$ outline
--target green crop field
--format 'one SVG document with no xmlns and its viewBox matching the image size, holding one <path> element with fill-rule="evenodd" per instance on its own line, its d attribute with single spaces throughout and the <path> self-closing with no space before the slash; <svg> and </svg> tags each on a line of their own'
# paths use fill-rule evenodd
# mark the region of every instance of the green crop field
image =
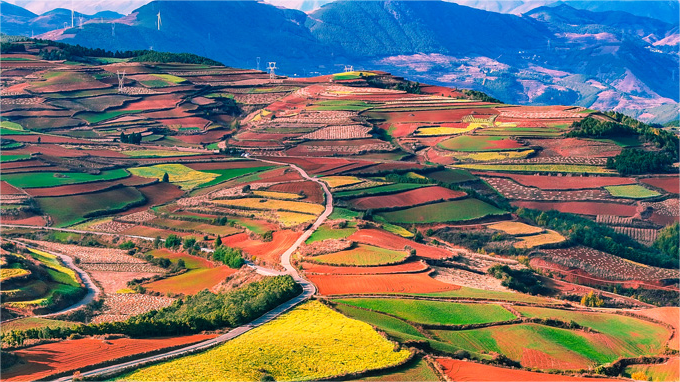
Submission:
<svg viewBox="0 0 680 382">
<path fill-rule="evenodd" d="M 30 159 L 32 157 L 28 154 L 6 154 L 2 153 L 4 154 L 0 154 L 0 163 L 2 163 L 18 161 Z M 6 150 L 8 148 L 3 147 L 3 150 Z"/>
<path fill-rule="evenodd" d="M 317 102 L 308 109 L 313 110 L 338 111 L 359 111 L 367 109 L 371 106 L 365 102 L 357 100 L 326 100 Z"/>
<path fill-rule="evenodd" d="M 313 261 L 325 264 L 355 266 L 374 266 L 398 263 L 403 261 L 409 256 L 408 252 L 391 250 L 364 244 L 359 244 L 355 247 L 348 250 L 308 258 Z"/>
<path fill-rule="evenodd" d="M 516 149 L 524 147 L 513 140 L 502 136 L 490 136 L 468 135 L 463 136 L 457 136 L 446 140 L 439 143 L 437 146 L 443 149 L 453 151 L 471 152 L 480 151 L 494 151 Z"/>
<path fill-rule="evenodd" d="M 584 165 L 554 164 L 462 164 L 454 166 L 461 168 L 473 170 L 488 171 L 513 172 L 525 172 L 534 173 L 538 172 L 559 173 L 593 173 L 597 174 L 610 173 L 613 171 L 598 166 Z"/>
<path fill-rule="evenodd" d="M 623 198 L 642 199 L 661 195 L 657 192 L 636 184 L 637 185 L 631 185 L 609 186 L 604 187 L 612 196 L 617 197 Z"/>
<path fill-rule="evenodd" d="M 391 184 L 380 186 L 368 188 L 354 190 L 342 191 L 334 193 L 334 196 L 341 198 L 346 198 L 363 196 L 367 196 L 379 194 L 386 194 L 409 190 L 426 186 L 422 184 L 398 183 L 395 184 Z"/>
<path fill-rule="evenodd" d="M 356 228 L 352 228 L 334 229 L 326 225 L 322 225 L 306 240 L 306 244 L 310 244 L 314 242 L 319 241 L 330 239 L 344 239 L 352 234 L 358 230 Z"/>
<path fill-rule="evenodd" d="M 477 178 L 468 172 L 469 171 L 458 169 L 447 169 L 442 170 L 429 173 L 426 174 L 426 177 L 447 184 L 454 184 L 474 180 Z"/>
<path fill-rule="evenodd" d="M 663 351 L 664 344 L 671 334 L 670 330 L 663 326 L 635 318 L 612 314 L 568 311 L 545 308 L 523 307 L 516 308 L 524 317 L 557 318 L 567 321 L 574 321 L 581 325 L 592 328 L 605 335 L 615 338 L 618 352 L 629 357 L 645 354 L 655 354 Z"/>
<path fill-rule="evenodd" d="M 167 219 L 163 218 L 157 218 L 152 221 L 153 224 L 170 230 L 177 229 L 181 231 L 192 231 L 202 235 L 206 234 L 226 236 L 239 232 L 239 229 L 227 225 L 223 226 L 219 225 L 211 225 L 209 221 L 205 223 L 191 221 Z"/>
<path fill-rule="evenodd" d="M 86 112 L 75 115 L 91 124 L 94 124 L 123 115 L 129 114 L 133 114 L 141 112 L 143 110 L 110 110 L 112 111 L 100 112 Z"/>
<path fill-rule="evenodd" d="M 454 346 L 473 352 L 495 352 L 503 354 L 527 367 L 535 367 L 547 369 L 576 369 L 587 368 L 614 361 L 620 357 L 631 357 L 655 353 L 633 348 L 622 342 L 620 337 L 613 337 L 606 334 L 589 333 L 581 330 L 570 330 L 534 324 L 518 324 L 511 325 L 459 331 L 434 330 L 433 334 L 438 338 L 449 343 Z M 542 359 L 536 360 L 538 354 Z M 563 321 L 566 317 L 560 317 Z"/>
<path fill-rule="evenodd" d="M 351 220 L 353 219 L 361 216 L 361 212 L 356 212 L 351 210 L 339 207 L 334 207 L 333 211 L 329 217 L 328 219 L 331 220 L 336 220 L 340 219 L 345 220 Z"/>
<path fill-rule="evenodd" d="M 406 320 L 413 322 L 425 324 L 462 325 L 506 321 L 516 319 L 515 315 L 499 305 L 493 304 L 468 304 L 433 301 L 398 299 L 372 299 L 352 299 L 338 300 L 338 302 L 375 311 L 391 314 Z"/>
<path fill-rule="evenodd" d="M 378 376 L 368 377 L 362 378 L 361 381 L 374 381 L 397 382 L 408 382 L 412 381 L 429 382 L 438 382 L 440 380 L 436 373 L 432 370 L 425 360 L 421 358 L 414 363 L 399 369 L 395 371 L 387 372 Z"/>
<path fill-rule="evenodd" d="M 298 381 L 311 380 L 343 374 L 387 367 L 405 361 L 409 356 L 409 350 L 395 350 L 394 345 L 385 339 L 366 323 L 348 318 L 326 307 L 318 302 L 312 301 L 300 306 L 276 319 L 252 330 L 226 343 L 201 353 L 180 358 L 156 365 L 142 368 L 118 378 L 124 380 L 147 381 L 169 380 L 198 381 L 258 381 L 267 373 L 277 381 Z"/>
<path fill-rule="evenodd" d="M 13 330 L 22 330 L 39 328 L 46 327 L 54 328 L 63 327 L 68 327 L 75 326 L 81 323 L 74 322 L 50 319 L 35 317 L 26 317 L 21 319 L 5 322 L 3 323 L 2 327 L 2 331 L 5 332 Z"/>
<path fill-rule="evenodd" d="M 83 183 L 89 182 L 114 180 L 128 177 L 129 173 L 124 169 L 111 170 L 103 171 L 99 174 L 95 175 L 86 173 L 66 172 L 61 173 L 49 172 L 18 173 L 14 174 L 3 174 L 3 180 L 16 187 L 21 188 L 35 188 L 50 187 Z"/>
<path fill-rule="evenodd" d="M 143 204 L 146 200 L 145 196 L 135 188 L 131 187 L 123 187 L 101 192 L 69 196 L 51 197 L 41 197 L 35 199 L 43 212 L 51 216 L 55 226 L 62 227 L 78 223 L 86 219 L 89 215 L 105 211 L 113 213 L 115 211 L 122 211 L 132 206 Z"/>
<path fill-rule="evenodd" d="M 470 198 L 465 199 L 431 204 L 399 210 L 387 212 L 376 213 L 376 216 L 383 218 L 386 222 L 401 224 L 424 223 L 453 222 L 474 220 L 489 216 L 506 214 L 507 212 L 477 199 Z"/>
<path fill-rule="evenodd" d="M 518 293 L 485 290 L 466 287 L 461 287 L 460 289 L 443 292 L 428 293 L 422 294 L 415 294 L 413 295 L 435 298 L 469 298 L 482 299 L 496 301 L 521 302 L 548 305 L 555 305 L 558 303 L 553 300 L 541 297 Z"/>
<path fill-rule="evenodd" d="M 263 166 L 259 167 L 236 168 L 228 169 L 222 169 L 206 170 L 200 171 L 205 173 L 218 175 L 218 177 L 206 183 L 201 185 L 201 187 L 207 187 L 215 185 L 237 177 L 239 177 L 248 174 L 257 173 L 274 168 L 276 166 Z"/>
<path fill-rule="evenodd" d="M 346 316 L 363 321 L 385 332 L 391 338 L 400 342 L 413 341 L 425 341 L 434 349 L 440 352 L 452 354 L 459 349 L 450 344 L 427 337 L 421 333 L 414 327 L 403 320 L 380 313 L 357 308 L 349 305 L 338 304 L 334 307 Z M 480 354 L 476 354 L 477 358 L 481 358 Z"/>
</svg>

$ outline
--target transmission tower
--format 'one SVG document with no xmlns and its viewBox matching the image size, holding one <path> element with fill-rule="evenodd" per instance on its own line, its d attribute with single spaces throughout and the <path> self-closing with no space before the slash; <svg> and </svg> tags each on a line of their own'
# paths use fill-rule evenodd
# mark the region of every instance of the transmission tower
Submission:
<svg viewBox="0 0 680 382">
<path fill-rule="evenodd" d="M 259 72 L 260 68 L 261 57 L 260 59 L 260 57 L 256 57 L 256 62 L 257 66 L 256 68 Z"/>
<path fill-rule="evenodd" d="M 124 86 L 124 80 L 126 72 L 124 70 L 122 73 L 119 71 L 117 71 L 118 83 L 119 83 L 118 88 L 118 92 L 121 93 L 123 92 Z"/>
<path fill-rule="evenodd" d="M 73 0 L 71 2 L 71 28 L 75 27 L 74 26 L 74 11 Z"/>
<path fill-rule="evenodd" d="M 79 29 L 83 29 L 83 18 L 81 15 L 79 18 Z"/>
<path fill-rule="evenodd" d="M 353 72 L 354 70 L 353 65 L 345 65 L 344 67 L 344 71 L 345 73 L 349 72 Z"/>
<path fill-rule="evenodd" d="M 162 25 L 161 16 L 161 12 L 159 11 L 157 15 L 157 29 L 160 31 Z"/>
<path fill-rule="evenodd" d="M 279 69 L 276 66 L 276 62 L 268 62 L 268 68 L 270 76 L 269 75 L 270 81 L 274 81 L 276 78 L 275 69 Z"/>
<path fill-rule="evenodd" d="M 112 23 L 111 26 L 111 33 L 112 37 L 115 37 L 115 23 Z"/>
</svg>

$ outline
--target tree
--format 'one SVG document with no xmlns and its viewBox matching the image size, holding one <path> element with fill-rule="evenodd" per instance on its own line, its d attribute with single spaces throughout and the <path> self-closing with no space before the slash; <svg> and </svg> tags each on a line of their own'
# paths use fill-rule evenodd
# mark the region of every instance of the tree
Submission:
<svg viewBox="0 0 680 382">
<path fill-rule="evenodd" d="M 414 234 L 413 240 L 417 242 L 422 242 L 423 240 L 423 236 L 421 232 L 420 231 L 416 231 L 415 236 Z"/>
<path fill-rule="evenodd" d="M 590 307 L 600 307 L 604 305 L 604 301 L 600 296 L 595 294 L 594 291 L 591 290 L 588 294 L 584 295 L 581 300 L 581 305 L 587 306 Z"/>
<path fill-rule="evenodd" d="M 244 187 L 243 185 L 242 192 L 245 193 L 250 193 L 251 189 L 251 186 L 249 185 L 245 185 Z"/>
<path fill-rule="evenodd" d="M 162 240 L 160 236 L 156 236 L 155 240 L 154 238 L 153 247 L 157 249 L 161 247 Z"/>
<path fill-rule="evenodd" d="M 214 248 L 217 249 L 217 247 L 221 246 L 222 244 L 222 240 L 220 235 L 218 234 L 215 239 L 214 244 Z"/>
<path fill-rule="evenodd" d="M 196 243 L 196 239 L 193 237 L 188 237 L 183 240 L 183 248 L 186 250 L 192 249 Z"/>
<path fill-rule="evenodd" d="M 245 262 L 243 258 L 241 250 L 221 245 L 214 250 L 213 257 L 214 260 L 219 261 L 232 268 L 239 269 Z"/>
<path fill-rule="evenodd" d="M 666 227 L 659 232 L 658 236 L 653 245 L 653 247 L 659 250 L 670 257 L 674 257 L 677 258 L 680 248 L 680 224 L 677 222 L 671 225 Z"/>
<path fill-rule="evenodd" d="M 169 176 L 167 172 L 165 172 L 162 178 L 162 182 L 167 183 L 169 182 Z"/>
<path fill-rule="evenodd" d="M 172 234 L 166 238 L 165 243 L 165 248 L 171 249 L 175 249 L 179 247 L 182 243 L 182 241 L 180 237 L 176 235 Z"/>
</svg>

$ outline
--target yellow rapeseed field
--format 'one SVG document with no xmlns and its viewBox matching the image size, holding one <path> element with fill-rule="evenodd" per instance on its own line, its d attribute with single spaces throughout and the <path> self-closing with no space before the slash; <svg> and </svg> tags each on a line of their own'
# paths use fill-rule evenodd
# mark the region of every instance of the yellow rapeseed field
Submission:
<svg viewBox="0 0 680 382">
<path fill-rule="evenodd" d="M 27 275 L 30 273 L 28 270 L 20 268 L 3 268 L 1 269 L 0 270 L 0 281 L 6 281 L 11 279 Z"/>
<path fill-rule="evenodd" d="M 513 245 L 517 248 L 532 248 L 541 245 L 559 243 L 565 240 L 563 236 L 556 232 L 548 229 L 546 233 L 528 236 L 519 237 L 517 238 L 521 240 Z"/>
<path fill-rule="evenodd" d="M 250 198 L 240 198 L 238 199 L 217 200 L 213 202 L 218 204 L 237 208 L 241 207 L 245 208 L 261 210 L 288 211 L 296 212 L 319 215 L 325 210 L 324 206 L 317 204 L 302 202 L 270 199 Z"/>
<path fill-rule="evenodd" d="M 184 190 L 190 190 L 204 183 L 206 183 L 218 177 L 218 174 L 207 173 L 195 170 L 180 164 L 162 164 L 152 166 L 129 168 L 128 170 L 134 175 L 162 180 L 165 173 L 168 173 L 168 180 L 172 183 L 177 185 Z"/>
<path fill-rule="evenodd" d="M 346 186 L 361 183 L 363 180 L 353 176 L 327 176 L 320 179 L 325 181 L 329 187 L 334 188 Z"/>
<path fill-rule="evenodd" d="M 315 301 L 305 304 L 269 323 L 254 329 L 220 346 L 202 353 L 181 358 L 161 364 L 141 369 L 120 377 L 122 381 L 259 381 L 266 372 L 277 381 L 295 381 L 312 380 L 341 374 L 385 367 L 405 361 L 409 356 L 408 350 L 394 351 L 394 345 L 372 329 L 368 324 L 348 318 Z"/>
<path fill-rule="evenodd" d="M 262 197 L 274 199 L 294 200 L 302 198 L 301 197 L 301 195 L 293 193 L 282 192 L 264 191 L 253 191 L 252 193 L 255 195 Z"/>
<path fill-rule="evenodd" d="M 423 127 L 419 128 L 415 131 L 413 135 L 423 137 L 428 136 L 432 136 L 455 135 L 465 133 L 474 130 L 480 126 L 469 126 L 464 128 L 444 127 Z"/>
<path fill-rule="evenodd" d="M 492 229 L 502 231 L 510 235 L 527 235 L 540 233 L 544 231 L 542 228 L 533 226 L 520 222 L 506 221 L 501 222 L 489 225 L 487 227 Z"/>
<path fill-rule="evenodd" d="M 498 161 L 512 159 L 523 159 L 534 153 L 535 151 L 531 149 L 527 150 L 513 151 L 481 152 L 463 153 L 457 153 L 453 156 L 461 160 L 468 160 L 481 162 L 492 161 Z"/>
</svg>

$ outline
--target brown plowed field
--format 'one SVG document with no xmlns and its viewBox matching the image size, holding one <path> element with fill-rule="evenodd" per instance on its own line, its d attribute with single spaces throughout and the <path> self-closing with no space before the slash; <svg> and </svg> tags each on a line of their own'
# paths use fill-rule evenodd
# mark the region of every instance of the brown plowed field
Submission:
<svg viewBox="0 0 680 382">
<path fill-rule="evenodd" d="M 394 250 L 403 250 L 406 245 L 416 250 L 416 256 L 424 258 L 437 259 L 452 258 L 454 254 L 440 248 L 424 245 L 393 234 L 388 232 L 376 229 L 361 229 L 348 237 L 349 240 Z"/>
<path fill-rule="evenodd" d="M 261 260 L 269 264 L 276 265 L 280 265 L 280 257 L 297 239 L 301 234 L 290 230 L 281 230 L 273 233 L 273 240 L 269 242 L 264 242 L 250 239 L 247 233 L 236 234 L 222 239 L 222 243 L 227 246 L 241 249 L 249 255 L 256 257 L 256 260 Z"/>
<path fill-rule="evenodd" d="M 67 340 L 53 343 L 35 346 L 19 350 L 15 352 L 25 363 L 16 365 L 7 370 L 3 370 L 3 381 L 21 381 L 42 379 L 54 374 L 77 370 L 81 368 L 116 359 L 133 355 L 181 345 L 188 345 L 216 337 L 216 335 L 193 335 L 170 338 L 146 339 L 132 339 L 124 338 L 108 340 L 90 339 Z"/>
<path fill-rule="evenodd" d="M 443 201 L 461 198 L 467 195 L 464 191 L 456 191 L 437 186 L 433 186 L 406 191 L 395 194 L 367 197 L 354 199 L 349 203 L 353 209 L 365 210 L 372 209 L 392 208 L 401 207 L 407 207 L 429 203 L 437 201 Z"/>
<path fill-rule="evenodd" d="M 542 202 L 520 201 L 511 203 L 518 207 L 535 209 L 545 211 L 553 209 L 565 213 L 569 213 L 585 215 L 610 215 L 630 217 L 636 214 L 636 206 L 612 203 L 594 202 Z"/>
<path fill-rule="evenodd" d="M 307 262 L 302 263 L 304 271 L 309 274 L 342 275 L 355 275 L 386 274 L 409 273 L 418 273 L 426 271 L 430 268 L 428 265 L 420 261 L 416 261 L 395 265 L 386 266 L 364 267 L 338 266 L 338 267 Z"/>
<path fill-rule="evenodd" d="M 23 194 L 20 190 L 15 187 L 4 181 L 0 181 L 0 195 L 19 195 Z"/>
<path fill-rule="evenodd" d="M 450 380 L 457 381 L 499 382 L 540 381 L 552 382 L 561 381 L 595 381 L 599 382 L 612 381 L 619 381 L 615 379 L 609 379 L 574 377 L 560 375 L 539 373 L 522 370 L 505 368 L 464 361 L 445 358 L 436 358 L 437 362 L 443 367 L 445 373 Z"/>
<path fill-rule="evenodd" d="M 650 185 L 664 190 L 670 193 L 676 194 L 680 194 L 680 179 L 677 177 L 661 177 L 657 178 L 649 178 L 641 179 L 641 183 L 642 182 Z"/>
<path fill-rule="evenodd" d="M 425 272 L 420 273 L 365 275 L 308 275 L 307 278 L 317 286 L 321 295 L 375 294 L 399 294 L 432 293 L 448 291 L 460 289 L 459 286 L 441 282 L 432 278 Z"/>
<path fill-rule="evenodd" d="M 140 206 L 127 211 L 124 213 L 127 214 L 142 211 L 148 209 L 149 207 L 167 203 L 180 197 L 185 194 L 180 188 L 170 183 L 160 182 L 146 186 L 138 187 L 139 191 L 146 196 L 147 202 L 144 206 Z"/>
<path fill-rule="evenodd" d="M 302 190 L 307 197 L 303 200 L 313 203 L 322 204 L 324 201 L 324 194 L 322 189 L 317 183 L 310 181 L 303 181 L 301 182 L 293 182 L 276 184 L 266 189 L 269 191 L 292 193 L 298 193 Z"/>
<path fill-rule="evenodd" d="M 32 217 L 17 219 L 10 219 L 10 217 L 3 217 L 3 222 L 7 224 L 27 225 L 36 226 L 45 226 L 46 222 L 42 216 L 32 216 Z"/>
<path fill-rule="evenodd" d="M 53 187 L 35 188 L 27 189 L 27 191 L 31 196 L 36 197 L 64 196 L 88 193 L 100 191 L 116 185 L 122 184 L 126 186 L 137 186 L 150 183 L 149 178 L 145 178 L 132 175 L 126 178 L 111 181 L 93 182 Z"/>
<path fill-rule="evenodd" d="M 504 174 L 489 172 L 472 172 L 476 175 L 500 177 L 509 178 L 525 186 L 539 188 L 545 190 L 565 190 L 588 189 L 598 188 L 607 186 L 620 185 L 635 184 L 635 179 L 631 178 L 617 177 L 595 177 L 597 176 L 581 177 L 576 176 L 570 177 L 544 176 L 531 175 L 509 174 Z"/>
</svg>

